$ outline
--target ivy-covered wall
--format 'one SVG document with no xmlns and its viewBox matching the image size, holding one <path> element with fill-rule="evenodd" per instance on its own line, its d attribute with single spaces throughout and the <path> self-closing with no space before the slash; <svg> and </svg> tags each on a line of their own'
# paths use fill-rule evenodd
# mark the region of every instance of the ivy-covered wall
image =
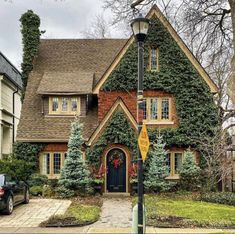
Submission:
<svg viewBox="0 0 235 234">
<path fill-rule="evenodd" d="M 132 127 L 131 126 L 129 121 L 124 113 L 120 109 L 120 111 L 115 112 L 107 124 L 107 125 L 102 135 L 99 139 L 92 147 L 87 150 L 86 155 L 87 160 L 89 165 L 94 166 L 98 168 L 100 164 L 101 158 L 106 147 L 110 144 L 114 144 L 115 142 L 119 144 L 122 144 L 128 147 L 132 154 L 133 159 L 135 158 L 136 154 L 136 148 L 137 142 L 135 133 Z"/>
<path fill-rule="evenodd" d="M 194 146 L 194 139 L 212 134 L 211 128 L 215 127 L 218 123 L 217 108 L 213 101 L 213 96 L 210 91 L 209 87 L 190 62 L 187 57 L 161 23 L 158 18 L 151 18 L 151 25 L 145 45 L 145 65 L 144 90 L 161 90 L 173 94 L 176 100 L 176 107 L 179 120 L 179 129 L 163 129 L 161 131 L 168 146 Z M 137 52 L 136 43 L 133 43 L 128 50 L 117 67 L 112 73 L 101 89 L 104 91 L 108 91 L 121 90 L 126 92 L 137 89 Z M 160 72 L 152 72 L 147 70 L 149 54 L 148 48 L 153 47 L 159 47 L 160 57 L 159 56 Z M 158 129 L 149 129 L 150 140 L 154 140 L 157 134 Z"/>
</svg>

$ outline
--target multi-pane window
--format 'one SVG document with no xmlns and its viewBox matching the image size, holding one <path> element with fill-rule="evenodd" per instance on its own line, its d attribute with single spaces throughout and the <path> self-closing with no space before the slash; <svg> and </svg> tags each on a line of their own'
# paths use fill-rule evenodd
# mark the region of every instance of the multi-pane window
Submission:
<svg viewBox="0 0 235 234">
<path fill-rule="evenodd" d="M 157 98 L 151 98 L 150 101 L 150 106 L 151 104 L 150 109 L 150 118 L 153 120 L 157 120 L 158 118 L 158 112 L 157 114 L 158 110 L 158 105 L 157 100 L 158 102 Z"/>
<path fill-rule="evenodd" d="M 54 167 L 54 174 L 60 174 L 61 164 L 61 154 L 59 153 L 54 153 L 54 165 L 53 163 Z"/>
<path fill-rule="evenodd" d="M 162 98 L 162 102 L 161 105 L 162 103 L 161 107 L 161 111 L 162 119 L 169 119 L 169 98 Z"/>
<path fill-rule="evenodd" d="M 170 152 L 166 154 L 166 164 L 168 165 L 169 169 L 169 176 L 178 176 L 180 171 L 182 167 L 183 157 L 183 152 Z"/>
<path fill-rule="evenodd" d="M 159 98 L 153 97 L 149 98 L 144 99 L 143 104 L 143 119 L 148 122 L 156 122 L 167 121 L 171 121 L 171 98 L 167 97 L 161 98 L 163 97 L 157 97 Z"/>
<path fill-rule="evenodd" d="M 68 98 L 66 97 L 62 97 L 62 104 L 61 102 L 62 108 L 60 109 L 64 112 L 67 112 L 68 110 Z"/>
<path fill-rule="evenodd" d="M 43 153 L 42 160 L 42 166 L 43 164 L 42 170 L 42 174 L 48 174 L 46 175 L 50 174 L 50 155 L 49 153 L 45 153 L 44 155 Z"/>
<path fill-rule="evenodd" d="M 80 103 L 79 101 L 81 100 L 77 97 L 50 97 L 49 100 L 49 113 L 51 114 L 66 115 L 79 114 L 80 108 L 79 108 Z"/>
<path fill-rule="evenodd" d="M 183 154 L 181 153 L 174 153 L 174 170 L 175 174 L 179 174 L 180 171 L 182 166 Z"/>
<path fill-rule="evenodd" d="M 53 112 L 57 112 L 58 110 L 59 104 L 58 97 L 53 97 L 52 100 L 52 110 Z"/>
<path fill-rule="evenodd" d="M 44 152 L 40 157 L 40 170 L 41 174 L 47 175 L 50 177 L 58 176 L 60 174 L 61 170 L 64 165 L 64 162 L 67 155 L 67 153 L 61 152 Z"/>
<path fill-rule="evenodd" d="M 77 110 L 77 98 L 71 98 L 71 110 L 72 112 L 76 112 Z"/>
<path fill-rule="evenodd" d="M 151 48 L 150 51 L 150 64 L 149 64 L 151 72 L 152 71 L 159 71 L 159 48 Z"/>
</svg>

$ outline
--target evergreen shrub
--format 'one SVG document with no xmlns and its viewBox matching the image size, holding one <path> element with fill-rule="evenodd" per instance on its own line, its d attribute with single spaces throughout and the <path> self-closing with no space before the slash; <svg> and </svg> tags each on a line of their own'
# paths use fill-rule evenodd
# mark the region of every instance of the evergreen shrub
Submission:
<svg viewBox="0 0 235 234">
<path fill-rule="evenodd" d="M 181 170 L 180 171 L 180 180 L 179 184 L 181 189 L 183 190 L 190 191 L 194 191 L 199 189 L 200 185 L 200 178 L 201 170 L 199 166 L 197 166 L 195 160 L 193 152 L 189 150 L 187 150 L 184 155 L 184 158 Z"/>
<path fill-rule="evenodd" d="M 145 172 L 144 181 L 145 191 L 148 192 L 165 192 L 170 190 L 177 184 L 175 183 L 165 179 L 169 174 L 169 167 L 166 160 L 167 151 L 164 150 L 165 144 L 163 141 L 161 136 L 157 136 L 157 141 L 156 143 L 154 142 L 148 156 L 148 163 L 149 167 L 148 168 Z"/>
<path fill-rule="evenodd" d="M 71 124 L 71 135 L 68 144 L 68 150 L 67 157 L 65 161 L 65 165 L 61 171 L 61 175 L 58 183 L 59 187 L 56 191 L 63 197 L 69 197 L 73 196 L 77 194 L 85 194 L 91 190 L 91 185 L 92 181 L 91 176 L 85 161 L 84 162 L 83 155 L 81 149 L 83 141 L 82 136 L 82 128 L 80 124 L 78 118 Z"/>
</svg>

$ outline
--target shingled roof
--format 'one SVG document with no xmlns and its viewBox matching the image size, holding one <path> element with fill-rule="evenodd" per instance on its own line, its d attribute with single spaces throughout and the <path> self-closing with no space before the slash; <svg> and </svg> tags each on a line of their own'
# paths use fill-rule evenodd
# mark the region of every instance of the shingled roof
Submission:
<svg viewBox="0 0 235 234">
<path fill-rule="evenodd" d="M 52 94 L 69 93 L 86 94 L 91 93 L 93 87 L 100 78 L 123 47 L 127 40 L 123 39 L 42 39 L 40 45 L 39 52 L 34 62 L 34 69 L 30 74 L 24 101 L 22 108 L 20 121 L 18 126 L 17 137 L 17 141 L 40 142 L 67 142 L 70 132 L 70 125 L 74 117 L 49 116 L 42 113 L 43 101 L 42 94 L 47 95 Z M 81 121 L 84 125 L 83 136 L 87 140 L 98 125 L 97 110 L 95 109 L 88 112 L 86 117 L 81 117 Z"/>
<path fill-rule="evenodd" d="M 44 73 L 44 74 L 39 85 L 37 92 L 40 94 L 91 94 L 93 89 L 94 77 L 94 73 L 91 72 L 87 73 L 82 72 L 84 73 L 77 71 L 79 72 L 48 72 Z M 55 82 L 50 82 L 52 81 L 57 81 Z"/>
</svg>

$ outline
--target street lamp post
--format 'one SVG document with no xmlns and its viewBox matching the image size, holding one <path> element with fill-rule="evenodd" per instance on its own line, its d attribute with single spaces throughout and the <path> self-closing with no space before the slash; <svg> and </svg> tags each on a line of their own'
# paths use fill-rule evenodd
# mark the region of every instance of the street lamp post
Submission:
<svg viewBox="0 0 235 234">
<path fill-rule="evenodd" d="M 142 118 L 140 118 L 140 109 L 142 109 L 143 97 L 143 88 L 144 66 L 144 42 L 146 38 L 149 26 L 149 20 L 145 18 L 140 14 L 137 18 L 132 21 L 131 25 L 133 33 L 137 42 L 138 48 L 138 78 L 137 99 L 137 114 L 138 134 L 139 137 L 140 133 L 140 132 L 142 128 Z M 138 234 L 142 234 L 144 233 L 143 226 L 143 162 L 139 148 L 137 143 L 138 151 L 138 204 Z"/>
</svg>

